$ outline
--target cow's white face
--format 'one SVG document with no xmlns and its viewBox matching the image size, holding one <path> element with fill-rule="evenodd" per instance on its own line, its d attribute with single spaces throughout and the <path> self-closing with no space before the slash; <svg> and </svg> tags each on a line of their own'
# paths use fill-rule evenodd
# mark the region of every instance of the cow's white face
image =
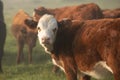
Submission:
<svg viewBox="0 0 120 80">
<path fill-rule="evenodd" d="M 51 15 L 46 14 L 42 16 L 39 21 L 37 26 L 38 32 L 38 36 L 40 44 L 44 47 L 46 52 L 49 53 L 51 53 L 49 52 L 53 50 L 53 46 L 55 39 L 58 28 L 57 22 L 55 18 Z"/>
</svg>

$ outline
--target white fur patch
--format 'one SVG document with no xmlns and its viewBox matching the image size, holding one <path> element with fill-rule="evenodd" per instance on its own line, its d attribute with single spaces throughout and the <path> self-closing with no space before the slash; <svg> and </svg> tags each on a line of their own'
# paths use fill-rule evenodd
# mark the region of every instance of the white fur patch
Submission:
<svg viewBox="0 0 120 80">
<path fill-rule="evenodd" d="M 52 60 L 53 64 L 57 66 L 63 70 L 65 72 L 64 68 L 61 66 L 65 64 L 61 64 L 64 62 L 60 61 L 57 61 L 52 58 Z"/>
<path fill-rule="evenodd" d="M 94 67 L 91 71 L 85 71 L 87 72 L 81 71 L 81 72 L 88 75 L 92 76 L 94 78 L 101 80 L 110 80 L 112 78 L 112 74 L 113 72 L 109 66 L 107 66 L 106 62 L 101 61 L 97 63 L 96 63 Z"/>
<path fill-rule="evenodd" d="M 42 16 L 39 21 L 37 26 L 38 30 L 38 36 L 40 44 L 44 47 L 46 52 L 49 53 L 51 53 L 49 52 L 53 50 L 53 46 L 55 39 L 58 28 L 57 22 L 55 18 L 51 15 L 46 14 Z M 43 39 L 48 39 L 49 37 L 49 40 L 45 40 L 45 41 L 43 44 Z M 53 31 L 56 30 L 56 32 Z"/>
</svg>

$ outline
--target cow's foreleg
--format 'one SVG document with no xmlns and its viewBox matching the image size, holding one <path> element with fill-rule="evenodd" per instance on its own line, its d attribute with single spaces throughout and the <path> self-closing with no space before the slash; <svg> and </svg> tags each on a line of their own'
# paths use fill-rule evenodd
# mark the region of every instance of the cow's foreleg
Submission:
<svg viewBox="0 0 120 80">
<path fill-rule="evenodd" d="M 120 54 L 118 53 L 111 53 L 108 55 L 107 62 L 108 66 L 109 65 L 113 72 L 114 78 L 114 80 L 120 80 Z"/>
<path fill-rule="evenodd" d="M 92 78 L 90 76 L 86 75 L 82 76 L 81 75 L 80 80 L 90 80 Z"/>
<path fill-rule="evenodd" d="M 0 74 L 2 71 L 2 55 L 3 53 L 0 49 Z"/>
<path fill-rule="evenodd" d="M 0 74 L 2 71 L 2 62 L 3 50 L 1 46 L 0 47 Z"/>
<path fill-rule="evenodd" d="M 70 68 L 66 66 L 65 71 L 65 75 L 66 73 L 67 80 L 77 80 L 77 73 L 75 72 Z"/>
<path fill-rule="evenodd" d="M 64 71 L 66 75 L 67 79 L 68 80 L 77 80 L 77 68 L 73 58 L 72 57 L 68 57 L 64 56 L 67 58 L 63 58 L 62 62 L 63 60 L 63 63 Z"/>
<path fill-rule="evenodd" d="M 53 71 L 53 73 L 57 73 L 59 71 L 59 67 L 55 65 L 53 65 L 52 73 Z"/>
</svg>

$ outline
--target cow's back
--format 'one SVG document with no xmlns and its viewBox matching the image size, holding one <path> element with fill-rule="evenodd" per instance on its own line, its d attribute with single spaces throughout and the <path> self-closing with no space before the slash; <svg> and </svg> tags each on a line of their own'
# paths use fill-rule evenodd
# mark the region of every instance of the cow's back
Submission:
<svg viewBox="0 0 120 80">
<path fill-rule="evenodd" d="M 22 36 L 21 32 L 23 29 L 23 32 L 28 30 L 29 29 L 25 23 L 24 22 L 25 19 L 30 18 L 30 16 L 22 10 L 19 10 L 17 14 L 14 16 L 12 24 L 12 29 L 11 27 L 13 35 L 16 37 L 18 37 L 16 36 L 21 34 Z"/>
<path fill-rule="evenodd" d="M 104 18 L 120 18 L 120 8 L 116 8 L 118 9 L 111 10 L 107 9 L 108 10 L 103 10 L 103 14 Z"/>
<path fill-rule="evenodd" d="M 31 18 L 27 13 L 22 10 L 19 10 L 18 12 L 13 19 L 12 25 L 11 29 L 13 34 L 18 41 L 20 40 L 24 42 L 25 43 L 26 43 L 30 46 L 32 47 L 35 46 L 36 41 L 37 37 L 37 33 L 36 29 L 31 29 L 26 25 L 24 21 L 29 18 Z"/>
<path fill-rule="evenodd" d="M 102 12 L 98 5 L 97 5 L 93 3 L 88 3 L 90 4 L 84 4 L 76 6 L 71 6 L 67 7 L 59 8 L 58 13 L 55 13 L 55 16 L 58 20 L 62 20 L 62 18 L 69 18 L 75 20 L 84 20 L 99 19 L 103 17 L 103 16 Z"/>
<path fill-rule="evenodd" d="M 102 11 L 99 7 L 99 6 L 93 3 L 88 3 L 90 4 L 84 4 L 76 6 L 68 6 L 59 8 L 51 9 L 46 8 L 42 7 L 36 8 L 38 9 L 35 9 L 34 13 L 33 18 L 36 18 L 33 20 L 38 21 L 41 17 L 42 16 L 45 14 L 50 14 L 54 15 L 57 20 L 60 21 L 64 18 L 69 18 L 73 20 L 85 20 L 98 19 L 103 17 Z"/>
</svg>

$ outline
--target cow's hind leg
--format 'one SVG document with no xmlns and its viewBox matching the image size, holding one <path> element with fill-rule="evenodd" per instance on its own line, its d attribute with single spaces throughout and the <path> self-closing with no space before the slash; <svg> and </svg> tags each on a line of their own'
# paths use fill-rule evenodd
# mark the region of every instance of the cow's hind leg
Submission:
<svg viewBox="0 0 120 80">
<path fill-rule="evenodd" d="M 24 45 L 23 41 L 22 43 L 20 42 L 18 42 L 18 48 L 17 59 L 17 63 L 18 65 L 21 61 L 21 59 L 24 59 L 23 51 Z"/>
<path fill-rule="evenodd" d="M 80 80 L 90 80 L 92 78 L 90 76 L 86 75 L 82 76 L 81 75 Z"/>
<path fill-rule="evenodd" d="M 28 60 L 31 65 L 32 62 L 32 53 L 33 47 L 29 46 L 28 47 Z"/>
</svg>

